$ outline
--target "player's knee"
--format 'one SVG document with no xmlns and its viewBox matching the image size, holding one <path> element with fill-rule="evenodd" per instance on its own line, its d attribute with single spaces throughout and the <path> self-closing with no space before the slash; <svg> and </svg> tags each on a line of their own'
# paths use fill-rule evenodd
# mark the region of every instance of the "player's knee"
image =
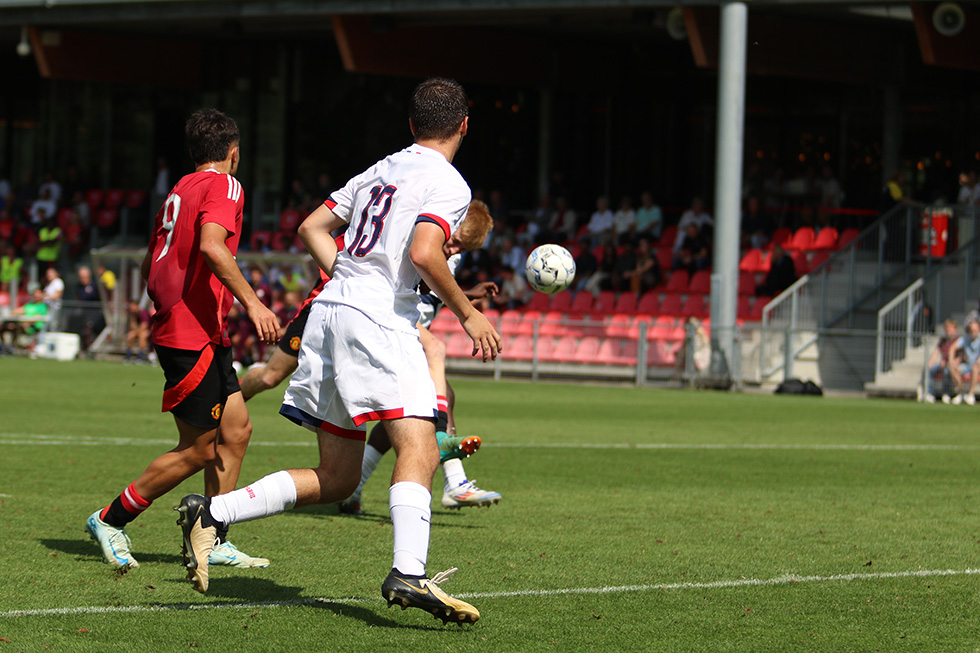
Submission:
<svg viewBox="0 0 980 653">
<path fill-rule="evenodd" d="M 429 338 L 425 340 L 423 348 L 427 359 L 431 361 L 444 361 L 446 357 L 446 345 L 441 341 L 435 338 Z"/>
<path fill-rule="evenodd" d="M 237 448 L 246 448 L 250 440 L 253 428 L 251 421 L 247 419 L 243 424 L 237 425 L 227 428 L 223 426 L 221 432 L 221 440 L 224 445 Z"/>
</svg>

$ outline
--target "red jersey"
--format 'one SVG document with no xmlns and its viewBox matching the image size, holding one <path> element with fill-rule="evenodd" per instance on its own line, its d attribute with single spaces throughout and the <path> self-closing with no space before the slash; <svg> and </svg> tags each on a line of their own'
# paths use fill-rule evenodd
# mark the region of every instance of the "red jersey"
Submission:
<svg viewBox="0 0 980 653">
<path fill-rule="evenodd" d="M 173 189 L 155 218 L 155 227 L 150 241 L 151 261 L 147 290 L 155 305 L 151 336 L 151 341 L 162 346 L 191 350 L 202 350 L 208 343 L 229 346 L 230 342 L 225 327 L 225 320 L 234 299 L 231 293 L 212 272 L 200 250 L 200 231 L 203 224 L 213 222 L 225 228 L 230 233 L 225 243 L 233 255 L 237 254 L 243 216 L 244 198 L 241 184 L 232 176 L 209 169 L 184 176 Z"/>
</svg>

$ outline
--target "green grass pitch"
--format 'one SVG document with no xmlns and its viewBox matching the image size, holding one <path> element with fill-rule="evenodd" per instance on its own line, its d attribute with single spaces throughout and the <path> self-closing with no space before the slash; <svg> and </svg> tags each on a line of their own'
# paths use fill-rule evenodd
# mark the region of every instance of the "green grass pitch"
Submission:
<svg viewBox="0 0 980 653">
<path fill-rule="evenodd" d="M 673 390 L 455 380 L 460 432 L 481 434 L 486 445 L 464 465 L 480 486 L 502 492 L 502 503 L 487 509 L 443 510 L 439 504 L 442 478 L 437 472 L 428 568 L 431 574 L 456 565 L 460 570 L 444 587 L 479 607 L 483 619 L 471 626 L 446 626 L 420 610 L 387 609 L 378 589 L 392 562 L 386 491 L 393 461 L 386 458 L 364 493 L 365 518 L 341 517 L 334 506 L 303 509 L 231 528 L 231 538 L 240 548 L 273 561 L 268 570 L 213 569 L 210 592 L 199 596 L 182 577 L 178 528 L 171 508 L 184 493 L 202 491 L 200 476 L 157 502 L 129 528 L 140 569 L 121 576 L 102 563 L 96 547 L 82 531 L 86 516 L 112 499 L 175 439 L 172 419 L 160 412 L 161 370 L 101 362 L 66 363 L 7 358 L 0 368 L 0 651 L 169 651 L 173 650 L 276 651 L 956 651 L 980 651 L 980 409 L 890 401 L 782 397 Z M 249 406 L 254 426 L 253 444 L 244 462 L 241 484 L 282 468 L 311 466 L 317 454 L 310 434 L 276 415 L 282 389 L 259 396 Z"/>
</svg>

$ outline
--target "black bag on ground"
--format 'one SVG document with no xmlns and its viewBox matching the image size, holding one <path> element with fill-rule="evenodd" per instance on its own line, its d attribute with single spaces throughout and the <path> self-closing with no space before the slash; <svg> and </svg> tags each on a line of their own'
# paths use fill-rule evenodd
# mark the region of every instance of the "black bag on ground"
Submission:
<svg viewBox="0 0 980 653">
<path fill-rule="evenodd" d="M 822 396 L 823 394 L 822 389 L 811 380 L 803 381 L 796 378 L 792 378 L 784 381 L 775 389 L 775 394 L 807 395 Z"/>
</svg>

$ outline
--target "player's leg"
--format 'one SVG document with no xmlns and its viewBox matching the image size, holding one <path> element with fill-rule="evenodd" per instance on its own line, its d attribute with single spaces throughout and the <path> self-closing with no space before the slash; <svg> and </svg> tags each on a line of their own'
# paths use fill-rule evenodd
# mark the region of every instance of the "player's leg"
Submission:
<svg viewBox="0 0 980 653">
<path fill-rule="evenodd" d="M 296 370 L 297 364 L 297 355 L 285 353 L 277 346 L 266 365 L 257 365 L 250 368 L 240 381 L 243 399 L 247 401 L 257 394 L 276 387 Z"/>
<path fill-rule="evenodd" d="M 442 468 L 444 479 L 444 489 L 441 503 L 443 507 L 457 509 L 470 506 L 489 506 L 499 502 L 502 497 L 500 493 L 481 489 L 471 480 L 467 478 L 461 458 L 455 458 L 442 461 Z M 448 403 L 447 412 L 450 429 L 454 429 L 454 416 L 455 393 L 451 385 L 447 380 L 446 385 Z"/>
<path fill-rule="evenodd" d="M 363 487 L 373 474 L 385 454 L 392 446 L 383 422 L 379 422 L 373 427 L 364 450 L 361 466 L 361 478 L 357 487 L 349 497 L 338 504 L 338 509 L 342 514 L 357 515 L 362 515 L 361 498 Z"/>
<path fill-rule="evenodd" d="M 479 437 L 474 436 L 459 438 L 450 430 L 448 414 L 449 404 L 447 396 L 448 392 L 448 385 L 445 374 L 446 345 L 439 340 L 424 326 L 418 324 L 419 339 L 423 347 L 430 375 L 436 388 L 437 400 L 437 409 L 436 436 L 440 451 L 441 460 L 447 460 L 455 458 L 464 458 L 473 454 L 479 448 L 481 441 Z"/>
<path fill-rule="evenodd" d="M 178 509 L 182 513 L 178 523 L 182 525 L 185 558 L 189 579 L 199 592 L 205 593 L 209 584 L 209 563 L 218 532 L 232 524 L 275 515 L 293 507 L 335 502 L 351 493 L 358 480 L 358 471 L 363 449 L 363 431 L 348 433 L 346 437 L 340 437 L 317 428 L 320 463 L 315 469 L 295 469 L 276 472 L 233 492 L 212 497 L 190 495 L 183 498 Z"/>
<path fill-rule="evenodd" d="M 390 511 L 393 527 L 393 561 L 392 570 L 382 585 L 382 593 L 389 605 L 398 604 L 404 607 L 417 607 L 430 612 L 443 621 L 472 622 L 479 619 L 479 613 L 472 605 L 447 595 L 437 585 L 452 572 L 435 575 L 430 581 L 425 572 L 429 543 L 431 511 L 431 481 L 439 459 L 432 421 L 410 417 L 387 421 L 386 427 L 397 457 L 389 493 Z"/>
</svg>

